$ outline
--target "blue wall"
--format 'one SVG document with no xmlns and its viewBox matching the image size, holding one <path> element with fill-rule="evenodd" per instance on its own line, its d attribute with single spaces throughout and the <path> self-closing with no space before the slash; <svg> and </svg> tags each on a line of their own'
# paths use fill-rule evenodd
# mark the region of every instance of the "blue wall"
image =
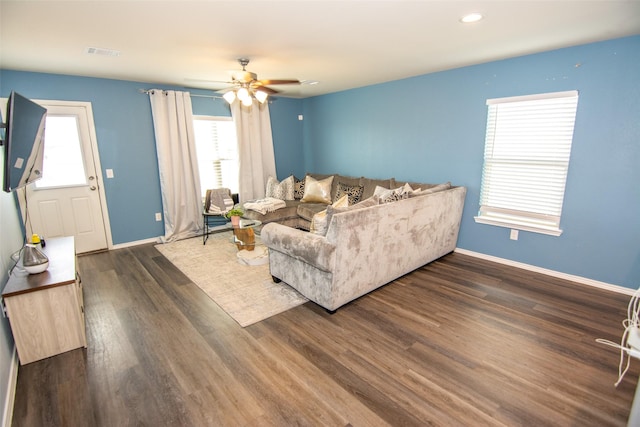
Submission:
<svg viewBox="0 0 640 427">
<path fill-rule="evenodd" d="M 301 177 L 307 171 L 429 182 L 449 181 L 469 188 L 458 246 L 465 249 L 631 288 L 640 286 L 640 62 L 640 36 L 636 36 L 483 64 L 302 100 L 279 98 L 270 107 L 279 180 L 291 174 Z M 561 227 L 564 231 L 560 238 L 521 231 L 518 242 L 509 240 L 509 229 L 474 223 L 478 207 L 486 118 L 485 99 L 575 89 L 581 92 Z M 162 210 L 149 98 L 137 92 L 139 88 L 181 89 L 142 83 L 0 70 L 0 97 L 15 89 L 29 98 L 92 101 L 102 168 L 114 169 L 115 179 L 103 179 L 115 245 L 152 238 L 163 234 L 162 223 L 154 221 L 154 213 Z M 229 115 L 229 110 L 222 100 L 193 97 L 194 114 Z M 304 114 L 304 121 L 298 121 L 298 114 Z M 195 94 L 208 94 L 203 91 L 191 91 Z"/>
<path fill-rule="evenodd" d="M 452 70 L 308 99 L 304 100 L 304 156 L 306 168 L 319 173 L 334 172 L 351 175 L 437 183 L 448 181 L 468 188 L 458 247 L 565 273 L 632 288 L 640 287 L 640 35 Z M 578 89 L 580 96 L 561 226 L 565 233 L 556 237 L 521 231 L 518 241 L 509 240 L 509 229 L 475 223 L 473 218 L 478 212 L 486 117 L 486 99 Z"/>
<path fill-rule="evenodd" d="M 186 89 L 136 82 L 2 70 L 0 74 L 0 96 L 7 97 L 12 89 L 29 98 L 78 101 L 88 101 L 92 103 L 100 160 L 103 171 L 103 183 L 107 200 L 113 243 L 119 244 L 154 238 L 164 234 L 163 222 L 155 222 L 155 212 L 162 212 L 162 206 L 151 109 L 148 97 L 137 90 L 153 88 L 184 90 Z M 281 98 L 274 101 L 270 107 L 275 146 L 277 171 L 288 174 L 301 171 L 302 143 L 302 126 L 296 117 L 302 112 L 302 101 Z M 193 96 L 192 101 L 194 114 L 207 115 L 230 116 L 230 111 L 224 100 Z M 106 179 L 105 169 L 114 169 L 114 179 Z M 189 90 L 196 95 L 211 95 L 211 91 Z"/>
</svg>

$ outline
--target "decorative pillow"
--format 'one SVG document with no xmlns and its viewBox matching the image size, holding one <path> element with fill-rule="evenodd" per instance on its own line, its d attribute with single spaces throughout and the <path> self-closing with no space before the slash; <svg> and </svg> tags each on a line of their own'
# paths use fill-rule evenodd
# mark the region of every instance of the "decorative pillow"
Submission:
<svg viewBox="0 0 640 427">
<path fill-rule="evenodd" d="M 316 234 L 322 235 L 322 236 L 326 235 L 327 230 L 329 222 L 329 218 L 327 214 L 327 209 L 315 214 L 311 222 L 310 228 L 310 232 Z M 346 194 L 332 204 L 330 207 L 339 208 L 348 207 L 348 197 Z"/>
<path fill-rule="evenodd" d="M 363 193 L 364 187 L 363 185 L 359 185 L 355 186 L 349 185 L 339 182 L 336 191 L 335 200 L 337 200 L 341 197 L 346 194 L 348 197 L 349 205 L 353 205 L 360 202 Z"/>
<path fill-rule="evenodd" d="M 282 200 L 294 200 L 294 179 L 293 174 L 281 182 L 279 182 L 274 178 L 270 176 L 267 181 L 266 188 L 266 193 L 265 197 L 270 197 Z"/>
<path fill-rule="evenodd" d="M 303 179 L 301 180 L 294 177 L 294 198 L 295 200 L 299 200 L 303 198 L 304 194 L 305 184 L 305 180 Z"/>
<path fill-rule="evenodd" d="M 330 204 L 332 203 L 331 198 L 331 189 L 333 178 L 333 176 L 320 180 L 317 180 L 307 174 L 305 181 L 304 195 L 301 201 L 304 202 L 312 202 Z"/>
<path fill-rule="evenodd" d="M 380 202 L 378 196 L 374 195 L 356 204 L 345 207 L 335 207 L 332 205 L 327 207 L 327 224 L 331 222 L 331 219 L 334 214 L 340 213 L 348 211 L 356 210 L 378 205 Z"/>
<path fill-rule="evenodd" d="M 389 188 L 387 188 L 380 186 L 376 186 L 374 191 L 373 195 L 379 196 L 386 192 L 391 191 Z"/>
<path fill-rule="evenodd" d="M 387 203 L 400 200 L 409 198 L 414 192 L 411 186 L 407 183 L 401 187 L 392 190 L 377 186 L 374 192 L 374 195 L 378 196 L 380 200 L 380 203 Z"/>
</svg>

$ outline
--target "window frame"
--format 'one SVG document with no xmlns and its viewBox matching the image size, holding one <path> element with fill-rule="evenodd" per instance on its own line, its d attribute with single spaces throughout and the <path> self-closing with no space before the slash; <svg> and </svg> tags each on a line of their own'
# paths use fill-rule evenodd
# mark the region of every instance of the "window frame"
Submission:
<svg viewBox="0 0 640 427">
<path fill-rule="evenodd" d="M 576 118 L 579 94 L 577 90 L 492 99 L 487 100 L 487 119 L 481 187 L 478 215 L 474 217 L 474 222 L 556 236 L 560 236 L 563 231 L 560 226 Z"/>
<path fill-rule="evenodd" d="M 231 122 L 235 134 L 235 127 L 233 123 L 233 118 L 228 116 L 193 115 L 193 119 L 194 125 L 194 130 L 196 126 L 196 121 L 221 122 Z M 236 148 L 235 152 L 238 165 L 238 175 L 236 185 L 239 186 L 239 150 L 237 146 L 237 134 L 236 136 Z M 202 182 L 202 171 L 200 174 L 201 185 L 201 189 L 203 197 L 206 192 L 208 188 L 205 183 Z M 224 187 L 224 183 L 221 165 L 220 164 L 219 176 L 220 182 L 219 186 Z M 236 192 L 239 190 L 237 188 L 233 188 L 233 186 L 228 186 L 232 192 Z M 230 160 L 223 158 L 219 157 L 217 161 Z M 196 152 L 200 155 L 198 151 L 198 144 L 196 139 Z M 200 165 L 200 159 L 198 159 L 199 167 Z M 217 150 L 218 155 L 221 150 Z M 211 188 L 217 188 L 216 186 Z"/>
</svg>

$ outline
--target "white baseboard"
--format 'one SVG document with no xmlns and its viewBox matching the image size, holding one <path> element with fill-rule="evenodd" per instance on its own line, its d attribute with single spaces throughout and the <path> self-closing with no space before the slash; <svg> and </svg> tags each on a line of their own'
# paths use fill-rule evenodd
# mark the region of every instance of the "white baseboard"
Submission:
<svg viewBox="0 0 640 427">
<path fill-rule="evenodd" d="M 479 258 L 494 262 L 511 266 L 539 273 L 591 286 L 615 292 L 632 296 L 637 290 L 621 286 L 598 281 L 583 277 L 564 273 L 527 264 L 493 256 L 480 253 L 459 248 L 456 248 L 454 252 Z"/>
<path fill-rule="evenodd" d="M 16 348 L 14 345 L 9 376 L 9 380 L 7 385 L 6 396 L 4 407 L 2 423 L 2 427 L 11 427 L 17 384 L 18 369 L 19 363 Z"/>
<path fill-rule="evenodd" d="M 151 238 L 143 240 L 128 242 L 114 245 L 111 249 L 115 250 L 116 249 L 120 249 L 144 244 L 153 243 L 161 243 L 160 237 L 156 237 L 158 238 Z"/>
</svg>

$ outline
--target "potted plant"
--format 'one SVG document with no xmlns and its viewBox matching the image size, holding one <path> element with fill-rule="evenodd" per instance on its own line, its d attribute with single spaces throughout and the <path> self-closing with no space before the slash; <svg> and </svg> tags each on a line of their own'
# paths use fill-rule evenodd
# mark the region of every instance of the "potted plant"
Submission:
<svg viewBox="0 0 640 427">
<path fill-rule="evenodd" d="M 231 222 L 233 226 L 238 226 L 239 224 L 240 217 L 244 214 L 243 210 L 239 208 L 233 208 L 227 212 L 226 217 L 231 219 Z"/>
</svg>

